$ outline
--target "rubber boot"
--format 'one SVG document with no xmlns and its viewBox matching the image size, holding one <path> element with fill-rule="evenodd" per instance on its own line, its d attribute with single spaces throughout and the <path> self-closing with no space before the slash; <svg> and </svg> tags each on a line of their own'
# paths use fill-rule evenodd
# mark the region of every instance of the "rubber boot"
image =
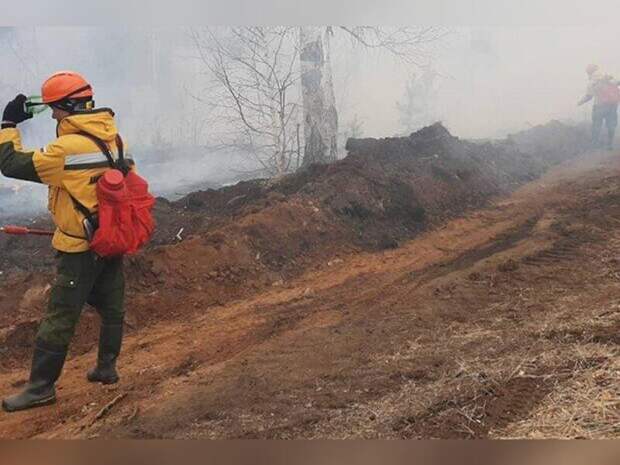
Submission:
<svg viewBox="0 0 620 465">
<path fill-rule="evenodd" d="M 3 409 L 7 412 L 13 412 L 48 405 L 56 402 L 55 390 L 54 386 L 60 375 L 66 358 L 67 352 L 66 348 L 62 349 L 52 349 L 38 340 L 35 344 L 30 377 L 27 385 L 21 393 L 5 398 L 2 402 Z"/>
<path fill-rule="evenodd" d="M 120 353 L 122 343 L 123 331 L 123 324 L 107 325 L 101 324 L 100 333 L 98 355 L 97 363 L 96 367 L 87 373 L 87 378 L 89 382 L 99 382 L 103 384 L 115 384 L 120 380 L 116 368 L 116 361 Z"/>
</svg>

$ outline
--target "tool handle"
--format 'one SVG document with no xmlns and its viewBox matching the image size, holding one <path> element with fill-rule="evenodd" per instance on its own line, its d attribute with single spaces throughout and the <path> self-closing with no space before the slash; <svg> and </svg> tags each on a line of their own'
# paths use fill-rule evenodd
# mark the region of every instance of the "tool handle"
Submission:
<svg viewBox="0 0 620 465">
<path fill-rule="evenodd" d="M 12 225 L 8 225 L 1 228 L 0 229 L 1 231 L 7 234 L 18 235 L 24 235 L 28 234 L 28 228 L 24 227 L 16 226 Z"/>
<path fill-rule="evenodd" d="M 37 229 L 28 229 L 28 234 L 33 235 L 49 236 L 53 236 L 54 234 L 54 232 L 53 231 L 49 231 Z"/>
<path fill-rule="evenodd" d="M 12 225 L 8 225 L 0 228 L 0 232 L 3 232 L 7 234 L 18 235 L 27 235 L 29 234 L 34 235 L 38 235 L 53 236 L 54 232 L 37 229 L 30 229 L 26 227 Z"/>
</svg>

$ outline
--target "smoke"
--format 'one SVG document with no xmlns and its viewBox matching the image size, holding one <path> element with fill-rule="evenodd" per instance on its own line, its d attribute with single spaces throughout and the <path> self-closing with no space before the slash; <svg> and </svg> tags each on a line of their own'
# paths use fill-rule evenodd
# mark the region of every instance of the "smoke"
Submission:
<svg viewBox="0 0 620 465">
<path fill-rule="evenodd" d="M 615 26 L 596 25 L 592 26 L 550 27 L 517 26 L 513 27 L 452 27 L 450 36 L 430 52 L 430 67 L 437 75 L 434 114 L 457 136 L 471 138 L 503 137 L 507 134 L 555 119 L 583 122 L 590 119 L 590 106 L 577 107 L 577 102 L 584 94 L 587 82 L 585 68 L 588 63 L 597 63 L 608 72 L 620 78 L 620 46 L 615 38 L 617 34 Z M 347 59 L 354 62 L 355 76 L 346 82 L 346 95 L 355 97 L 350 105 L 345 105 L 340 115 L 342 121 L 356 114 L 362 119 L 367 136 L 385 137 L 402 131 L 395 105 L 405 97 L 406 83 L 412 76 L 422 71 L 393 59 L 387 54 L 355 49 Z M 334 72 L 342 75 L 347 70 L 337 65 Z"/>
<path fill-rule="evenodd" d="M 220 132 L 222 125 L 210 102 L 212 82 L 185 27 L 147 27 L 110 26 L 106 27 L 32 27 L 0 28 L 0 58 L 6 71 L 0 78 L 0 106 L 18 93 L 37 94 L 44 79 L 58 69 L 74 69 L 84 74 L 94 86 L 96 105 L 114 108 L 120 131 L 137 160 L 140 171 L 147 177 L 158 195 L 176 196 L 192 188 L 213 187 L 245 177 L 258 166 L 241 150 L 223 150 Z M 589 120 L 589 106 L 577 107 L 576 103 L 583 95 L 586 84 L 585 65 L 596 62 L 607 72 L 620 76 L 620 52 L 615 27 L 604 23 L 590 26 L 489 26 L 482 24 L 470 27 L 447 25 L 450 32 L 443 40 L 423 46 L 425 69 L 434 72 L 433 95 L 425 104 L 428 114 L 441 121 L 457 136 L 467 138 L 499 137 L 553 119 L 583 122 Z M 419 129 L 403 127 L 397 104 L 405 99 L 407 83 L 423 70 L 395 58 L 387 51 L 356 46 L 335 28 L 330 50 L 341 134 L 385 137 Z M 55 123 L 47 112 L 21 125 L 25 147 L 42 147 L 55 136 Z M 2 195 L 0 211 L 32 211 L 45 207 L 44 189 L 28 188 L 29 194 L 12 204 Z M 14 189 L 23 183 L 0 178 L 0 189 Z"/>
<path fill-rule="evenodd" d="M 0 56 L 4 69 L 15 70 L 0 77 L 0 102 L 2 106 L 19 92 L 28 95 L 40 94 L 41 83 L 52 73 L 61 69 L 71 69 L 81 72 L 93 84 L 96 106 L 113 108 L 120 132 L 137 162 L 140 171 L 149 181 L 155 194 L 173 198 L 187 191 L 191 186 L 214 187 L 243 178 L 245 172 L 254 169 L 255 165 L 240 153 L 220 150 L 210 126 L 210 110 L 208 102 L 198 100 L 197 96 L 204 95 L 207 82 L 185 28 L 134 28 L 123 27 L 36 27 L 0 29 Z M 45 203 L 45 189 L 38 186 L 25 187 L 23 182 L 0 177 L 0 216 L 16 213 L 30 215 L 43 210 Z M 56 123 L 48 111 L 20 125 L 25 149 L 41 148 L 55 137 Z"/>
</svg>

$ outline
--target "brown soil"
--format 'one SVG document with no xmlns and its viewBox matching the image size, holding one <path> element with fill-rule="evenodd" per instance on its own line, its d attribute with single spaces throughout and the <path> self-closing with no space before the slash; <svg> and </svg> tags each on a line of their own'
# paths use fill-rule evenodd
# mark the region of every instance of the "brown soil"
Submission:
<svg viewBox="0 0 620 465">
<path fill-rule="evenodd" d="M 122 382 L 114 387 L 89 386 L 83 374 L 94 361 L 97 321 L 92 310 L 83 318 L 58 390 L 59 402 L 54 406 L 0 417 L 0 437 L 270 438 L 451 438 L 514 437 L 517 426 L 529 425 L 529 431 L 542 431 L 537 419 L 554 396 L 595 370 L 599 388 L 617 394 L 611 367 L 617 350 L 620 263 L 615 252 L 620 241 L 620 165 L 613 154 L 591 154 L 566 162 L 583 150 L 582 133 L 555 123 L 501 143 L 471 144 L 454 138 L 438 125 L 406 138 L 349 142 L 350 156 L 331 166 L 318 166 L 275 182 L 252 181 L 218 191 L 199 192 L 173 203 L 161 200 L 158 205 L 159 230 L 155 246 L 128 261 L 128 334 L 121 362 Z M 52 275 L 49 265 L 32 268 L 13 256 L 25 257 L 24 244 L 5 247 L 7 268 L 0 288 L 1 392 L 8 393 L 24 383 L 31 342 Z M 592 436 L 614 437 L 613 407 L 603 433 Z M 96 413 L 120 394 L 126 395 L 101 418 Z M 557 162 L 561 164 L 536 181 L 532 181 Z M 173 237 L 184 227 L 181 241 Z"/>
</svg>

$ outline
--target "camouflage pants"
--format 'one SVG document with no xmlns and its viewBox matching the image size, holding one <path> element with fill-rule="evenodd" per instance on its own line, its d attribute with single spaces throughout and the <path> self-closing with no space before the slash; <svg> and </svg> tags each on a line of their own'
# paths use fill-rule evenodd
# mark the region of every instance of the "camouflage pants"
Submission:
<svg viewBox="0 0 620 465">
<path fill-rule="evenodd" d="M 79 253 L 67 253 L 59 252 L 59 260 L 56 281 L 53 285 L 46 313 L 40 325 L 37 335 L 38 339 L 52 346 L 67 348 L 74 334 L 84 304 L 88 303 L 96 308 L 102 319 L 102 323 L 108 325 L 121 324 L 124 316 L 124 293 L 125 285 L 123 271 L 122 258 L 102 259 L 88 251 Z"/>
</svg>

